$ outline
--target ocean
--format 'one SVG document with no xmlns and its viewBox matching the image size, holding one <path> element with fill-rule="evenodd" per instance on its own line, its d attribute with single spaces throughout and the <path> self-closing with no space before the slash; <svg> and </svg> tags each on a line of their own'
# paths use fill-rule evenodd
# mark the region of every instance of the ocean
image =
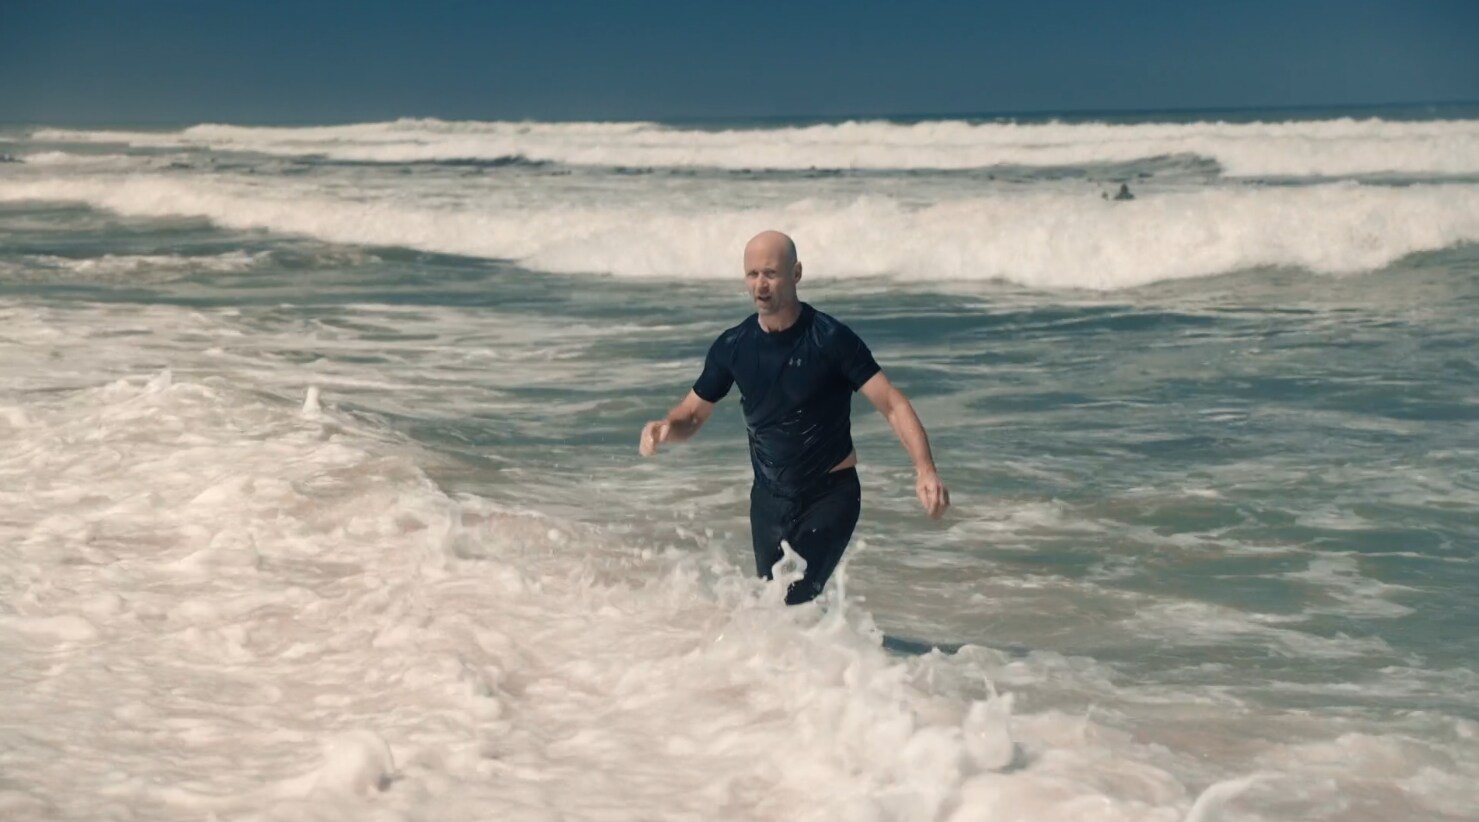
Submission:
<svg viewBox="0 0 1479 822">
<path fill-rule="evenodd" d="M 292 820 L 1479 820 L 1479 145 L 1479 106 L 1353 111 L 720 123 L 397 122 L 312 126 L 0 126 L 0 630 L 0 815 L 7 819 Z M 753 572 L 747 517 L 750 470 L 738 400 L 731 396 L 694 441 L 642 460 L 636 435 L 688 391 L 715 336 L 750 313 L 739 264 L 745 239 L 768 227 L 794 235 L 805 270 L 800 297 L 856 329 L 921 415 L 955 506 L 937 522 L 920 512 L 907 455 L 865 399 L 853 403 L 864 512 L 844 565 L 819 604 L 789 609 Z"/>
</svg>

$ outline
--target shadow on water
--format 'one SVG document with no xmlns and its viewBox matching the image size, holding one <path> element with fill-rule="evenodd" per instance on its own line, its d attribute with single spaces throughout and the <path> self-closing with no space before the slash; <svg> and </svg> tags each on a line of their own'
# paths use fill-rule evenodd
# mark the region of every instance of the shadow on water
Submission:
<svg viewBox="0 0 1479 822">
<path fill-rule="evenodd" d="M 901 656 L 920 656 L 927 655 L 936 650 L 946 655 L 953 655 L 970 643 L 936 642 L 885 634 L 882 639 L 882 647 L 891 653 Z M 1016 644 L 995 649 L 1014 659 L 1020 659 L 1029 656 L 1030 649 Z"/>
<path fill-rule="evenodd" d="M 946 655 L 950 655 L 959 651 L 963 644 L 953 643 L 932 643 L 914 639 L 893 636 L 885 634 L 882 639 L 882 647 L 887 651 L 900 656 L 919 656 L 926 655 L 937 649 Z"/>
</svg>

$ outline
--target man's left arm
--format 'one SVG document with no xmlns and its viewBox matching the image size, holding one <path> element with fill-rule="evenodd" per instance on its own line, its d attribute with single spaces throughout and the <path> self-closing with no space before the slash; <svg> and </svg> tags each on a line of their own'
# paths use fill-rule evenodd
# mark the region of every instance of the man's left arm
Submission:
<svg viewBox="0 0 1479 822">
<path fill-rule="evenodd" d="M 916 492 L 921 504 L 930 517 L 937 518 L 950 506 L 949 491 L 938 476 L 926 432 L 908 399 L 880 371 L 864 383 L 859 389 L 886 419 L 910 456 L 916 471 Z"/>
</svg>

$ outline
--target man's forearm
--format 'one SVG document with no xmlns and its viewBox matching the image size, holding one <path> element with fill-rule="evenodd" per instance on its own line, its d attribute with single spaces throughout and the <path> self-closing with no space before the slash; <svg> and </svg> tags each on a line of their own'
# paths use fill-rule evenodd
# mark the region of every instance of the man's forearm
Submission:
<svg viewBox="0 0 1479 822">
<path fill-rule="evenodd" d="M 911 458 L 917 473 L 932 472 L 936 470 L 926 432 L 916 413 L 906 398 L 893 407 L 888 417 L 889 423 Z"/>
<path fill-rule="evenodd" d="M 667 440 L 671 442 L 683 442 L 695 435 L 703 423 L 694 413 L 685 413 L 681 405 L 672 409 L 666 418 L 669 428 Z"/>
</svg>

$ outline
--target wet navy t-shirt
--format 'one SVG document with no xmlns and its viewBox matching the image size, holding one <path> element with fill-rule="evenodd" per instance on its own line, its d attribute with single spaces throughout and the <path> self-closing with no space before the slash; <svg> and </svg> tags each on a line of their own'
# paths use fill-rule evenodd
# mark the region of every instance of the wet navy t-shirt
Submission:
<svg viewBox="0 0 1479 822">
<path fill-rule="evenodd" d="M 794 495 L 803 492 L 851 453 L 850 414 L 851 395 L 881 370 L 866 345 L 849 327 L 803 302 L 797 322 L 782 332 L 768 333 L 761 328 L 756 314 L 721 334 L 708 351 L 703 372 L 692 388 L 699 397 L 711 403 L 720 401 L 735 383 L 739 386 L 756 480 L 778 495 Z"/>
</svg>

